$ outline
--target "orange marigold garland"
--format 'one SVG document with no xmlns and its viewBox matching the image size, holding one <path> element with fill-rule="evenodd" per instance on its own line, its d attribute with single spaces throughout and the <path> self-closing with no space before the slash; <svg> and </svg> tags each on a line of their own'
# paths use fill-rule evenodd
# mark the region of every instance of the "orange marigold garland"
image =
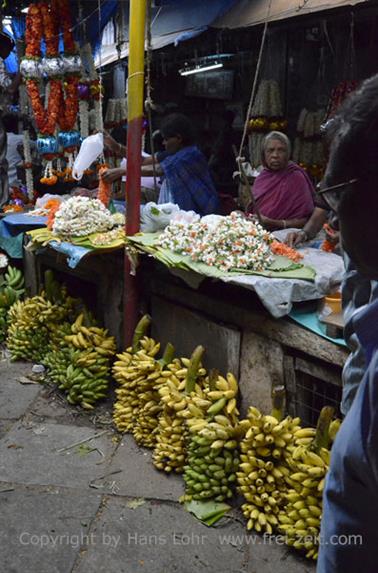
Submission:
<svg viewBox="0 0 378 573">
<path fill-rule="evenodd" d="M 39 58 L 41 53 L 40 50 L 40 45 L 43 33 L 43 25 L 41 16 L 40 11 L 40 4 L 31 4 L 28 10 L 28 14 L 26 20 L 25 40 L 26 44 L 25 55 L 28 58 Z"/>
<path fill-rule="evenodd" d="M 104 205 L 106 207 L 108 207 L 110 201 L 112 186 L 110 183 L 106 183 L 101 176 L 106 173 L 109 167 L 102 165 L 99 170 L 99 183 L 97 197 Z"/>
<path fill-rule="evenodd" d="M 58 201 L 57 200 L 56 204 L 51 206 L 47 217 L 47 224 L 46 222 L 47 227 L 50 231 L 52 230 L 55 219 L 55 215 L 56 213 L 59 209 L 61 205 L 62 204 Z"/>
<path fill-rule="evenodd" d="M 30 79 L 25 82 L 30 99 L 37 127 L 39 132 L 44 135 L 53 135 L 56 128 L 56 123 L 61 109 L 62 95 L 61 81 L 57 79 L 50 80 L 50 91 L 47 108 L 45 110 L 39 91 L 38 81 Z"/>
<path fill-rule="evenodd" d="M 59 118 L 58 119 L 60 127 L 63 131 L 69 131 L 74 128 L 79 108 L 78 89 L 79 77 L 76 75 L 69 75 L 64 82 L 64 98 L 62 98 L 63 109 L 60 110 Z"/>
<path fill-rule="evenodd" d="M 302 260 L 304 256 L 294 249 L 285 244 L 278 241 L 273 241 L 270 247 L 273 254 L 278 255 L 284 256 L 295 262 Z"/>
</svg>

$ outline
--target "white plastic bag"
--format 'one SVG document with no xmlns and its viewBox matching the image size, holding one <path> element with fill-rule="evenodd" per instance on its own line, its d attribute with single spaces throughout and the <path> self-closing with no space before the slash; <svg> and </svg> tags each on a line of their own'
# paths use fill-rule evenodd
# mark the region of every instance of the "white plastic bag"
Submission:
<svg viewBox="0 0 378 573">
<path fill-rule="evenodd" d="M 86 138 L 83 140 L 78 154 L 76 158 L 73 166 L 72 175 L 74 179 L 79 180 L 82 178 L 84 170 L 88 168 L 98 157 L 103 151 L 104 144 L 103 143 L 103 134 L 99 132 Z"/>
<path fill-rule="evenodd" d="M 141 210 L 140 227 L 142 232 L 152 233 L 163 229 L 168 226 L 174 214 L 179 211 L 179 206 L 171 203 L 161 204 L 157 205 L 155 202 L 151 202 L 141 206 Z"/>
</svg>

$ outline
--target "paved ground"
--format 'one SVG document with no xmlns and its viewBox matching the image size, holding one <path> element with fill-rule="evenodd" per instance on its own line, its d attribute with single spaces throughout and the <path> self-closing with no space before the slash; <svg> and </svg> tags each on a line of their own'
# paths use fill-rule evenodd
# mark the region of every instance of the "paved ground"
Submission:
<svg viewBox="0 0 378 573">
<path fill-rule="evenodd" d="M 109 404 L 104 404 L 94 416 L 86 415 L 67 405 L 54 389 L 38 384 L 24 384 L 31 371 L 31 364 L 9 364 L 7 360 L 1 360 L 0 366 L 0 572 L 6 573 L 212 573 L 314 573 L 315 567 L 284 546 L 247 533 L 242 515 L 236 508 L 215 527 L 207 528 L 185 511 L 177 500 L 183 492 L 183 480 L 175 475 L 167 477 L 154 469 L 149 451 L 138 448 L 129 436 L 121 437 L 112 429 Z M 92 436 L 91 440 L 73 447 L 68 447 Z"/>
</svg>

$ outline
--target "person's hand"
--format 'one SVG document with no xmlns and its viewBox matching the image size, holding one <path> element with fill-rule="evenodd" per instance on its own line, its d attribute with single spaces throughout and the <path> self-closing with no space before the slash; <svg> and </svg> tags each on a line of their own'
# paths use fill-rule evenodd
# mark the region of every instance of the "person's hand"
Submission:
<svg viewBox="0 0 378 573">
<path fill-rule="evenodd" d="M 302 243 L 306 242 L 308 239 L 308 237 L 306 232 L 302 230 L 297 230 L 299 231 L 293 231 L 289 233 L 288 234 L 285 239 L 284 243 L 291 247 L 295 247 Z"/>
<path fill-rule="evenodd" d="M 122 178 L 125 174 L 125 169 L 121 168 L 115 168 L 111 169 L 108 169 L 101 174 L 101 179 L 106 183 L 112 183 Z"/>
</svg>

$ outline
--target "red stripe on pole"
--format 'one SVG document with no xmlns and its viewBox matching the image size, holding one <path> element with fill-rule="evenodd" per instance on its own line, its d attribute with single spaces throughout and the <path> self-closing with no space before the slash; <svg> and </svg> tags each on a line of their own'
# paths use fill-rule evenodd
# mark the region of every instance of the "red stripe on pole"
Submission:
<svg viewBox="0 0 378 573">
<path fill-rule="evenodd" d="M 141 181 L 141 147 L 142 137 L 143 117 L 132 119 L 128 125 L 127 148 L 127 168 L 126 191 L 126 203 L 127 207 L 126 222 L 126 235 L 133 235 L 139 232 L 140 226 L 140 203 Z"/>
</svg>

